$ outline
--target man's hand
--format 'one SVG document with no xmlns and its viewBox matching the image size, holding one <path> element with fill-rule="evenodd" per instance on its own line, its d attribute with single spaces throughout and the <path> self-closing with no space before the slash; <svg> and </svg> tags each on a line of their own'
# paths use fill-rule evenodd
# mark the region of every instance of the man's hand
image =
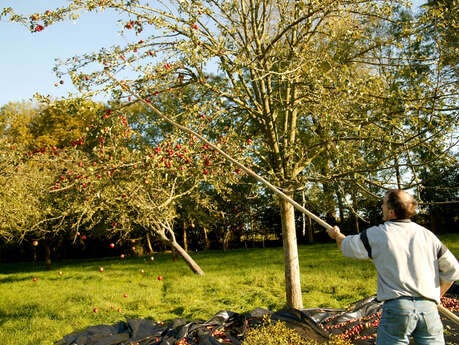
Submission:
<svg viewBox="0 0 459 345">
<path fill-rule="evenodd" d="M 329 238 L 336 239 L 340 234 L 342 235 L 338 226 L 334 226 L 332 229 L 328 229 L 326 230 L 328 235 L 331 237 Z"/>
<path fill-rule="evenodd" d="M 333 239 L 335 239 L 338 247 L 341 251 L 341 244 L 343 240 L 346 237 L 340 231 L 339 227 L 338 226 L 334 226 L 332 229 L 328 229 L 326 230 L 328 235 Z"/>
</svg>

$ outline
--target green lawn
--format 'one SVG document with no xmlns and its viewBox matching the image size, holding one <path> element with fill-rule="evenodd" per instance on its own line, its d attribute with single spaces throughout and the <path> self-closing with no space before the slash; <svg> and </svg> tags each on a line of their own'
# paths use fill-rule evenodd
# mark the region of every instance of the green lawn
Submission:
<svg viewBox="0 0 459 345">
<path fill-rule="evenodd" d="M 224 252 L 218 251 L 199 252 L 192 255 L 207 274 L 202 277 L 195 276 L 181 260 L 173 262 L 169 254 L 157 254 L 152 262 L 149 257 L 117 258 L 55 262 L 53 271 L 46 271 L 42 265 L 33 263 L 0 264 L 0 337 L 2 345 L 27 345 L 50 344 L 70 333 L 93 325 L 111 324 L 127 318 L 147 318 L 166 321 L 180 317 L 190 320 L 207 319 L 220 310 L 230 310 L 236 312 L 248 312 L 259 306 L 274 310 L 284 307 L 285 299 L 282 247 L 265 249 L 241 249 Z M 376 292 L 376 273 L 371 263 L 343 258 L 333 243 L 299 247 L 304 307 L 325 307 L 336 308 L 345 307 Z M 449 235 L 441 238 L 458 258 L 459 256 L 459 235 Z M 158 275 L 163 277 L 162 282 L 157 279 Z M 94 312 L 93 308 L 99 308 L 98 314 Z M 102 265 L 104 272 L 98 272 Z"/>
</svg>

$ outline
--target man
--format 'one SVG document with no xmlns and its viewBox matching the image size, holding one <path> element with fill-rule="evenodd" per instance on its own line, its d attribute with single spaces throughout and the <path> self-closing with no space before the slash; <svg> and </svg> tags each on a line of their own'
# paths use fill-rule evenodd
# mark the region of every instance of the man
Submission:
<svg viewBox="0 0 459 345">
<path fill-rule="evenodd" d="M 416 203 L 412 196 L 403 190 L 390 190 L 385 194 L 382 207 L 384 224 L 371 227 L 358 235 L 344 236 L 337 226 L 327 230 L 328 235 L 336 241 L 344 256 L 360 259 L 372 259 L 377 271 L 377 299 L 384 302 L 380 324 L 377 335 L 376 345 L 390 345 L 409 344 L 409 337 L 413 336 L 417 345 L 428 345 L 444 344 L 443 327 L 437 309 L 441 297 L 459 277 L 459 264 L 455 257 L 440 241 L 433 233 L 409 219 L 415 214 Z"/>
</svg>

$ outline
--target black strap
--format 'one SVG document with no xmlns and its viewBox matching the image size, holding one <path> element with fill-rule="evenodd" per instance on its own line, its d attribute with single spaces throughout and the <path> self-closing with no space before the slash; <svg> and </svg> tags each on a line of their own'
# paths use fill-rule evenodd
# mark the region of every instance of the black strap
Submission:
<svg viewBox="0 0 459 345">
<path fill-rule="evenodd" d="M 364 230 L 364 231 L 360 233 L 360 238 L 363 243 L 364 246 L 367 251 L 368 255 L 369 258 L 372 259 L 372 251 L 371 247 L 369 243 L 368 237 L 366 232 L 368 231 L 366 230 Z"/>
<path fill-rule="evenodd" d="M 441 242 L 441 246 L 438 252 L 437 253 L 437 260 L 442 256 L 448 251 L 448 248 L 442 243 Z"/>
</svg>

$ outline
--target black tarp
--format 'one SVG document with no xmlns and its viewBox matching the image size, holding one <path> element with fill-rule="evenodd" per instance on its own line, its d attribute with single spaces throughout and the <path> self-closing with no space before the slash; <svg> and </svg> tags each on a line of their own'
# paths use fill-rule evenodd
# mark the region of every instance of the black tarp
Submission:
<svg viewBox="0 0 459 345">
<path fill-rule="evenodd" d="M 305 309 L 301 310 L 287 309 L 275 312 L 260 308 L 256 308 L 251 313 L 240 314 L 229 311 L 221 311 L 208 320 L 188 322 L 183 319 L 176 319 L 168 323 L 158 322 L 146 319 L 129 319 L 121 321 L 114 325 L 101 325 L 90 327 L 81 332 L 71 334 L 58 341 L 55 345 L 188 345 L 219 345 L 223 344 L 236 345 L 242 344 L 247 329 L 261 325 L 267 316 L 274 321 L 282 321 L 290 328 L 294 329 L 303 337 L 316 340 L 320 343 L 325 343 L 331 335 L 340 336 L 351 340 L 354 345 L 372 345 L 375 341 L 376 331 L 381 313 L 382 304 L 376 300 L 376 296 L 371 296 L 360 301 L 346 309 Z M 459 326 L 441 317 L 444 325 L 449 331 L 444 333 L 448 344 L 459 344 Z M 449 297 L 457 299 L 457 294 L 451 295 Z"/>
</svg>

